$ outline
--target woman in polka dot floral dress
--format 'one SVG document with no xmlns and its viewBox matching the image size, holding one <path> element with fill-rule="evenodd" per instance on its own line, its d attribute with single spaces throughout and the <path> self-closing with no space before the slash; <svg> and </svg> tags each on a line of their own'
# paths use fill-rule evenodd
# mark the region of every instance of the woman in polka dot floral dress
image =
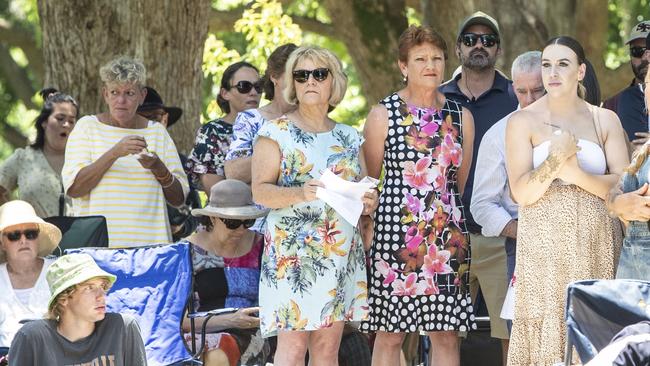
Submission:
<svg viewBox="0 0 650 366">
<path fill-rule="evenodd" d="M 383 188 L 374 220 L 374 238 L 370 253 L 371 259 L 368 302 L 370 307 L 369 320 L 362 322 L 362 331 L 377 331 L 373 354 L 373 365 L 399 365 L 400 347 L 407 332 L 428 332 L 436 365 L 459 365 L 457 332 L 474 329 L 473 310 L 468 290 L 470 247 L 460 198 L 467 178 L 471 161 L 474 126 L 471 113 L 455 102 L 447 99 L 437 90 L 443 78 L 447 49 L 444 41 L 432 28 L 411 26 L 401 36 L 399 42 L 399 65 L 407 86 L 387 97 L 370 111 L 364 130 L 366 141 L 364 145 L 369 175 L 379 177 L 383 165 L 385 170 Z"/>
</svg>

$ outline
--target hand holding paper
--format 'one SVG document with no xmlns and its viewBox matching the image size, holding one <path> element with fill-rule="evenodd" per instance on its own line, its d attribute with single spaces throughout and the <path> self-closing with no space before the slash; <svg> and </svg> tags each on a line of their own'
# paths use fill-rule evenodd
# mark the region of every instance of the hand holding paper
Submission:
<svg viewBox="0 0 650 366">
<path fill-rule="evenodd" d="M 369 190 L 377 186 L 377 180 L 369 177 L 365 177 L 359 182 L 353 182 L 345 180 L 337 176 L 329 170 L 325 170 L 319 180 L 325 185 L 316 189 L 316 196 L 325 202 L 333 208 L 347 221 L 352 225 L 356 226 L 364 208 L 364 197 Z"/>
</svg>

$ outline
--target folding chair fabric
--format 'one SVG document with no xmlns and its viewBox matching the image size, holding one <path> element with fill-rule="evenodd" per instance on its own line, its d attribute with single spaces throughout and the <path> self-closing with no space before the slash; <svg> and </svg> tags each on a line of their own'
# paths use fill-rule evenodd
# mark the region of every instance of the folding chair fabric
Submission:
<svg viewBox="0 0 650 366">
<path fill-rule="evenodd" d="M 602 349 L 609 344 L 613 337 L 625 327 L 646 320 L 650 320 L 650 282 L 638 280 L 615 279 L 617 280 L 587 280 L 574 282 L 568 285 L 565 315 L 567 327 L 567 353 L 564 360 L 568 365 L 571 360 L 571 348 L 575 347 L 582 363 L 588 362 Z"/>
<path fill-rule="evenodd" d="M 66 253 L 86 253 L 91 255 L 102 269 L 117 276 L 117 281 L 107 295 L 107 311 L 112 312 L 130 314 L 136 317 L 141 329 L 149 366 L 163 366 L 193 360 L 182 339 L 180 327 L 187 301 L 191 293 L 192 275 L 190 248 L 188 244 L 173 244 L 119 249 L 97 248 L 82 248 L 66 250 Z"/>
</svg>

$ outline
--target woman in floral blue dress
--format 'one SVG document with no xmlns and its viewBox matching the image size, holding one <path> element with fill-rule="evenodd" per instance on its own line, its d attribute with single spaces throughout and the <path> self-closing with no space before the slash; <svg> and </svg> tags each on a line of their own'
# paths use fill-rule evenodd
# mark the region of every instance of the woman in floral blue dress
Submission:
<svg viewBox="0 0 650 366">
<path fill-rule="evenodd" d="M 249 63 L 241 61 L 227 67 L 222 77 L 220 91 L 217 97 L 217 102 L 220 108 L 226 115 L 222 117 L 208 122 L 199 129 L 195 141 L 195 145 L 187 160 L 185 168 L 187 174 L 196 187 L 200 187 L 209 197 L 211 187 L 225 178 L 224 164 L 226 155 L 233 138 L 233 125 L 239 112 L 248 109 L 258 107 L 262 91 L 262 85 L 257 68 Z"/>
<path fill-rule="evenodd" d="M 364 128 L 365 141 L 364 148 L 370 176 L 379 177 L 383 165 L 385 171 L 384 184 L 374 222 L 374 239 L 370 254 L 371 259 L 368 301 L 370 308 L 369 319 L 362 323 L 361 330 L 377 332 L 373 353 L 373 365 L 397 365 L 400 361 L 400 347 L 407 333 L 425 331 L 430 337 L 436 365 L 459 365 L 457 332 L 474 329 L 473 312 L 468 287 L 470 255 L 469 240 L 465 226 L 463 208 L 460 200 L 471 162 L 474 129 L 472 114 L 437 90 L 443 77 L 447 51 L 445 41 L 431 28 L 410 26 L 399 38 L 399 65 L 406 84 L 405 88 L 387 97 L 371 110 Z"/>
<path fill-rule="evenodd" d="M 329 50 L 313 47 L 301 47 L 292 53 L 287 63 L 284 96 L 288 102 L 299 105 L 296 110 L 275 120 L 267 122 L 260 130 L 254 147 L 252 187 L 255 201 L 271 209 L 267 219 L 267 227 L 260 279 L 260 327 L 265 336 L 278 335 L 278 343 L 274 361 L 275 366 L 303 364 L 308 347 L 311 365 L 336 365 L 344 321 L 365 319 L 367 312 L 365 258 L 359 230 L 316 196 L 316 189 L 322 185 L 318 179 L 326 168 L 344 180 L 356 181 L 363 177 L 365 170 L 361 149 L 362 139 L 354 128 L 335 122 L 327 117 L 328 109 L 338 104 L 345 93 L 347 81 L 340 62 Z M 370 214 L 376 206 L 377 196 L 374 190 L 364 196 L 364 215 Z"/>
</svg>

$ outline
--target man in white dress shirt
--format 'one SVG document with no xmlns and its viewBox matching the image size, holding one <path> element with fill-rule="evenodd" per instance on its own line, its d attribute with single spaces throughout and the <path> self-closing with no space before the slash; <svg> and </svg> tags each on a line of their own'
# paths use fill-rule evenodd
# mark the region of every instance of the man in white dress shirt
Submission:
<svg viewBox="0 0 650 366">
<path fill-rule="evenodd" d="M 473 190 L 470 209 L 475 220 L 482 228 L 481 253 L 472 253 L 472 272 L 475 272 L 484 294 L 498 297 L 498 303 L 503 304 L 509 280 L 514 272 L 517 228 L 518 206 L 511 199 L 505 163 L 505 136 L 509 114 L 494 125 L 486 132 L 480 144 L 478 152 Z M 541 74 L 541 51 L 529 51 L 519 56 L 513 61 L 511 74 L 519 108 L 525 108 L 545 94 Z M 502 339 L 504 366 L 506 362 L 508 346 L 508 339 Z M 488 309 L 490 317 L 499 317 L 501 309 Z"/>
</svg>

